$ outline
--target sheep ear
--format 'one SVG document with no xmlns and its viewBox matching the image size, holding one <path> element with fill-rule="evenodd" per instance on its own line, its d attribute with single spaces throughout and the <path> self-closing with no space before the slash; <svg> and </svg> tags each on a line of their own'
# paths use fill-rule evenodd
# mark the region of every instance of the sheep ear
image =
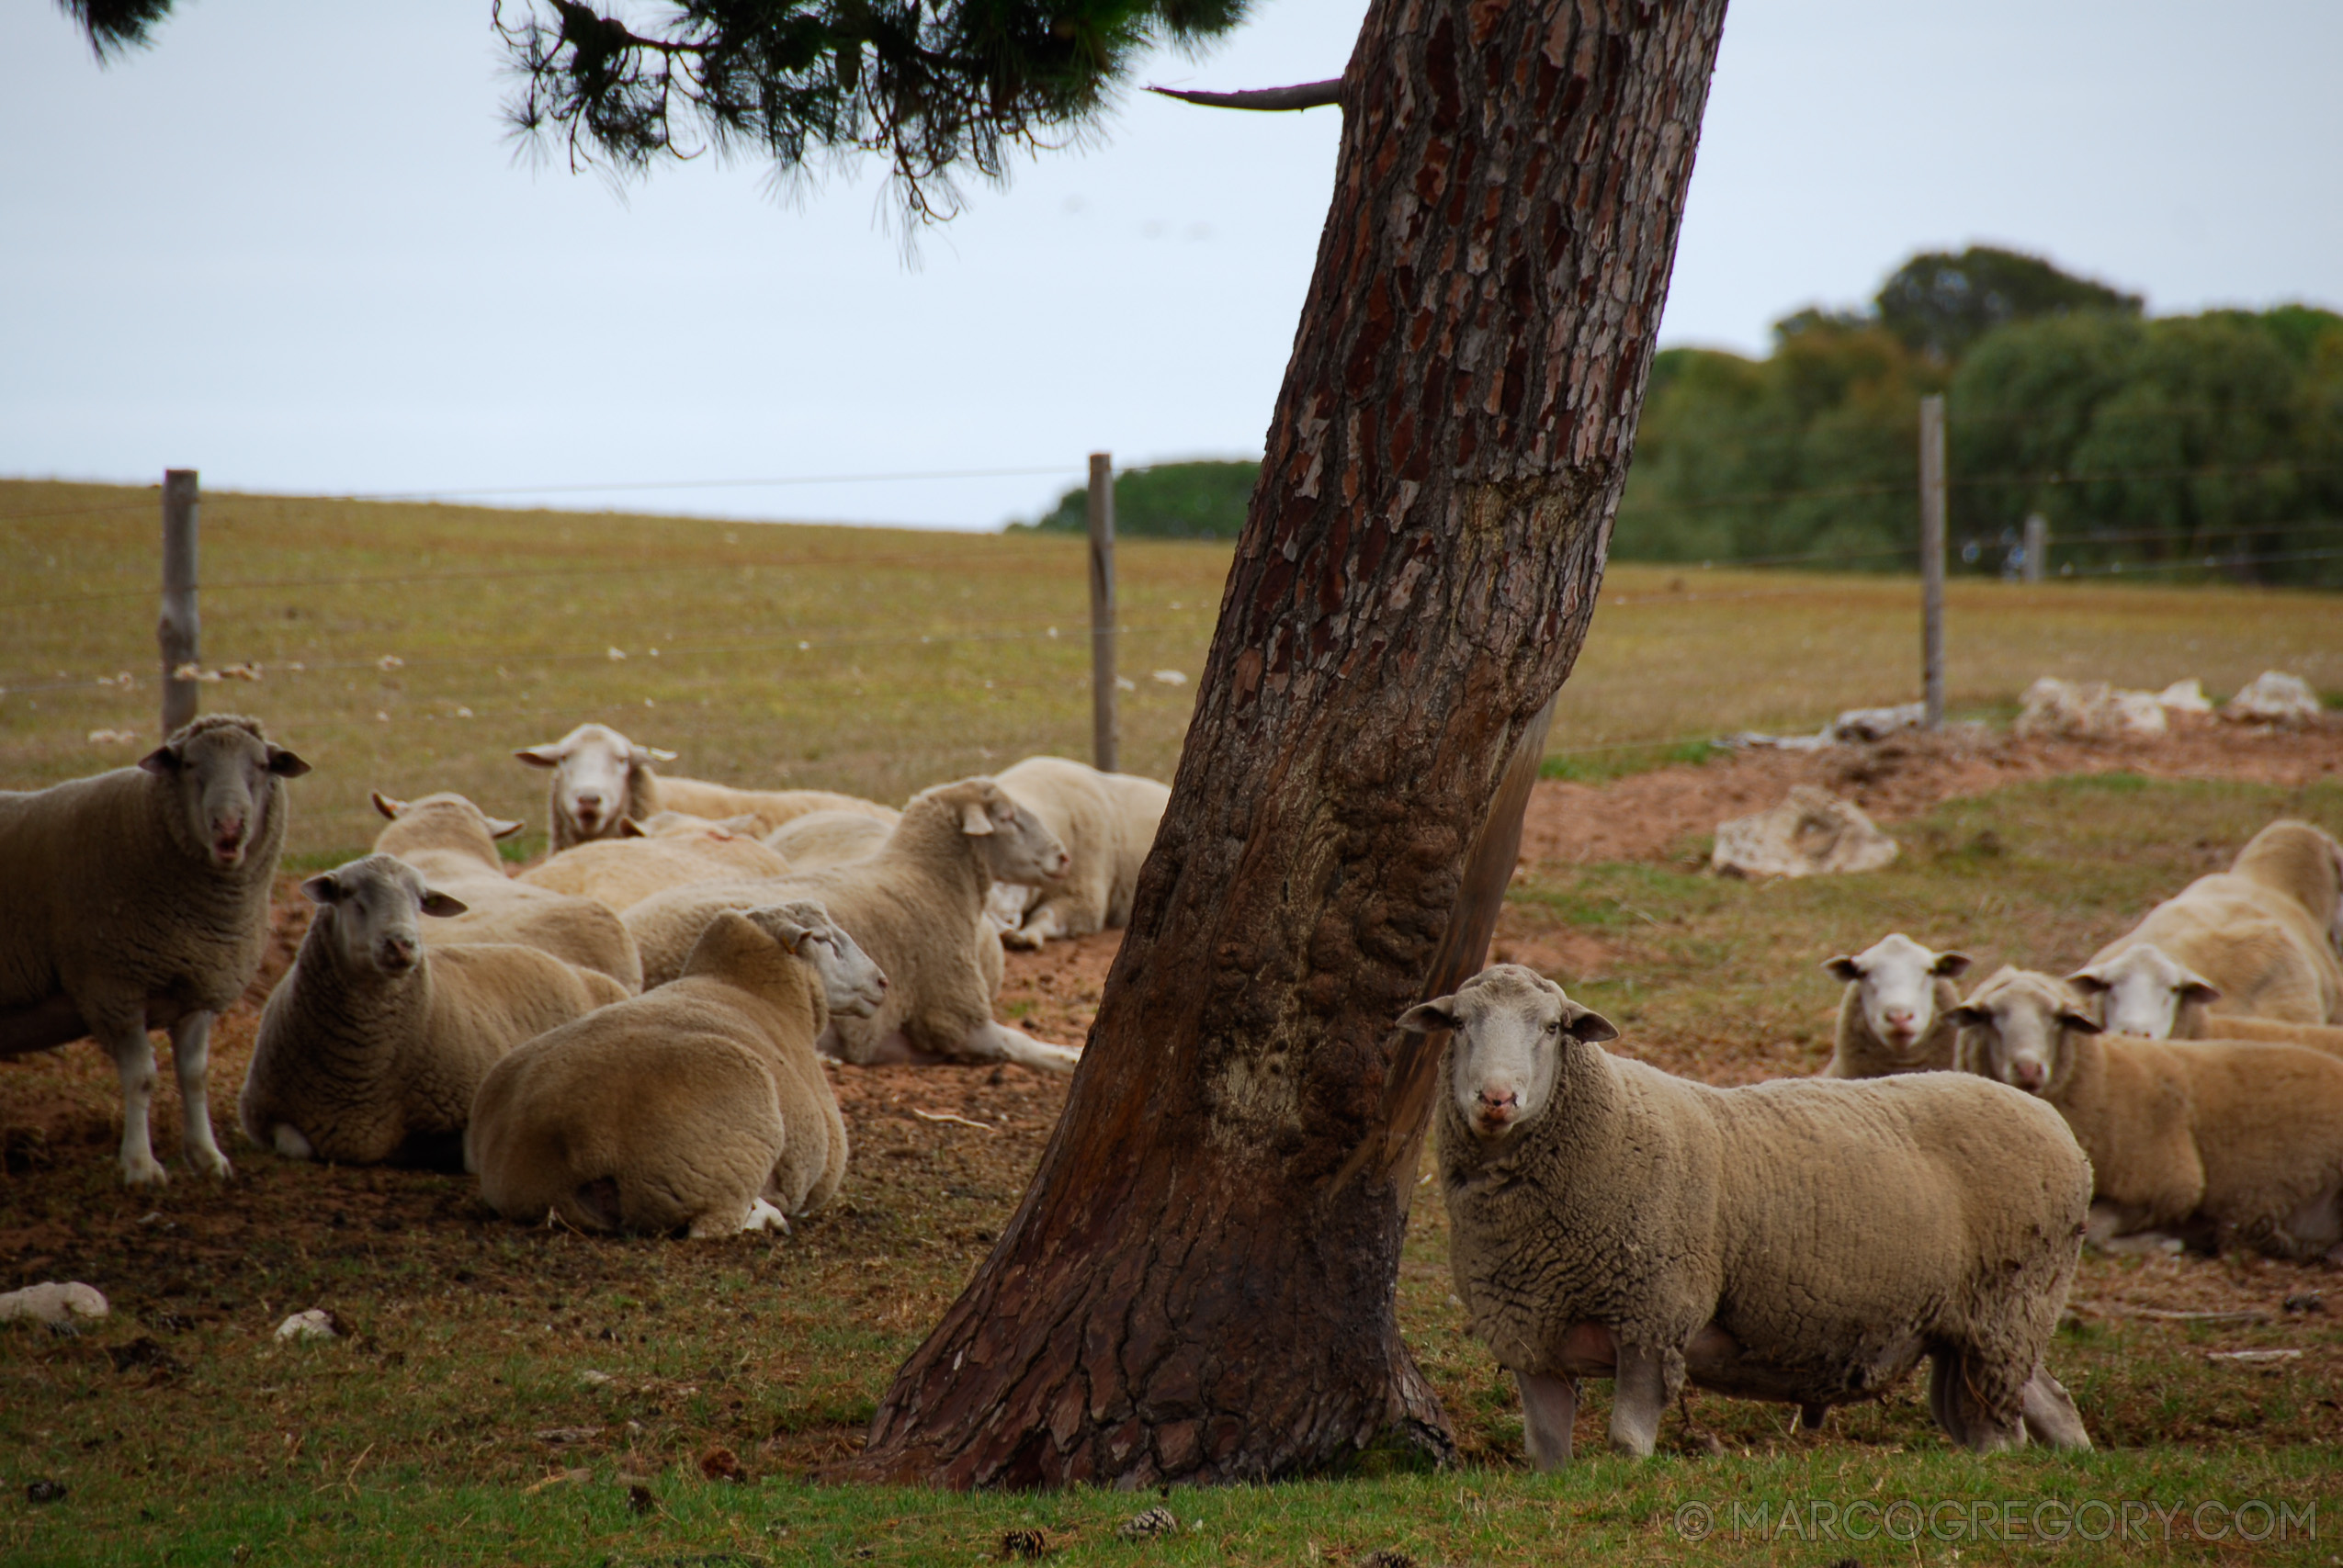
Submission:
<svg viewBox="0 0 2343 1568">
<path fill-rule="evenodd" d="M 1964 1004 L 1947 1010 L 1942 1016 L 1957 1028 L 1963 1028 L 1984 1025 L 1988 1021 L 1989 1016 L 1985 1010 L 1968 1004 Z"/>
<path fill-rule="evenodd" d="M 2192 973 L 2186 976 L 2179 987 L 2179 993 L 2184 1000 L 2207 1004 L 2219 999 L 2223 994 L 2220 988 Z"/>
<path fill-rule="evenodd" d="M 2097 1034 L 2102 1032 L 2102 1026 L 2099 1021 L 2074 1009 L 2061 1009 L 2055 1016 L 2062 1025 L 2077 1032 L 2087 1034 Z"/>
<path fill-rule="evenodd" d="M 1840 954 L 1827 960 L 1821 967 L 1833 977 L 1847 983 L 1855 983 L 1862 977 L 1862 972 L 1854 957 L 1847 954 Z"/>
<path fill-rule="evenodd" d="M 170 777 L 175 774 L 183 761 L 182 753 L 173 746 L 166 744 L 141 759 L 136 765 L 142 770 L 161 777 Z"/>
<path fill-rule="evenodd" d="M 289 750 L 271 743 L 265 743 L 266 758 L 266 771 L 274 776 L 289 779 L 303 776 L 311 771 L 311 764 Z"/>
<path fill-rule="evenodd" d="M 483 820 L 492 839 L 502 840 L 519 833 L 526 824 L 523 820 L 503 819 L 484 816 Z"/>
<path fill-rule="evenodd" d="M 679 754 L 675 751 L 659 747 L 639 746 L 633 749 L 640 754 L 638 760 L 662 762 L 675 761 Z"/>
<path fill-rule="evenodd" d="M 2094 968 L 2088 967 L 2066 976 L 2066 983 L 2088 996 L 2097 996 L 2111 989 L 2111 984 Z"/>
<path fill-rule="evenodd" d="M 1955 952 L 1939 953 L 1930 970 L 1934 975 L 1944 977 L 1956 977 L 1965 973 L 1972 967 L 1974 961 L 1969 955 Z"/>
<path fill-rule="evenodd" d="M 1571 1003 L 1565 1009 L 1565 1030 L 1575 1039 L 1587 1043 L 1599 1043 L 1618 1039 L 1621 1032 L 1608 1020 L 1591 1010 Z"/>
<path fill-rule="evenodd" d="M 549 743 L 517 750 L 513 754 L 517 760 L 533 766 L 546 768 L 558 767 L 567 755 L 567 750 L 559 743 Z"/>
<path fill-rule="evenodd" d="M 329 905 L 339 899 L 342 891 L 334 873 L 327 872 L 312 876 L 300 885 L 301 892 L 318 905 Z"/>
<path fill-rule="evenodd" d="M 1459 1021 L 1454 1007 L 1454 997 L 1451 996 L 1434 999 L 1410 1008 L 1396 1021 L 1396 1027 L 1403 1032 L 1423 1033 L 1442 1030 L 1454 1030 L 1459 1026 Z"/>
<path fill-rule="evenodd" d="M 395 820 L 408 808 L 408 803 L 386 795 L 379 792 L 370 792 L 369 798 L 379 814 L 386 818 Z"/>
<path fill-rule="evenodd" d="M 617 835 L 619 839 L 640 839 L 651 836 L 650 830 L 633 818 L 624 818 L 620 821 Z"/>
<path fill-rule="evenodd" d="M 787 906 L 775 906 L 742 912 L 746 917 L 786 951 L 794 955 L 799 953 L 805 940 L 810 933 L 810 929 L 790 914 Z"/>
<path fill-rule="evenodd" d="M 969 801 L 964 806 L 962 831 L 970 836 L 986 836 L 993 834 L 997 829 L 983 801 Z"/>
<path fill-rule="evenodd" d="M 436 917 L 449 918 L 466 913 L 469 906 L 450 895 L 436 890 L 426 889 L 421 897 L 422 913 Z"/>
</svg>

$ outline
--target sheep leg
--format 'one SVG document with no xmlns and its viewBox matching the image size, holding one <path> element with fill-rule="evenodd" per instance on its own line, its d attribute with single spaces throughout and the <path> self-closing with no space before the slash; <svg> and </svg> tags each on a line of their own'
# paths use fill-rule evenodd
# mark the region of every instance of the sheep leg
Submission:
<svg viewBox="0 0 2343 1568">
<path fill-rule="evenodd" d="M 1613 1449 L 1640 1459 L 1654 1453 L 1661 1418 L 1672 1398 L 1660 1353 L 1646 1348 L 1631 1348 L 1622 1343 L 1617 1353 L 1613 1404 L 1609 1430 Z"/>
<path fill-rule="evenodd" d="M 196 1011 L 184 1016 L 171 1026 L 174 1065 L 183 1108 L 183 1147 L 192 1166 L 200 1172 L 224 1179 L 232 1175 L 231 1165 L 216 1143 L 208 1105 L 209 1034 L 215 1015 L 209 1011 Z"/>
<path fill-rule="evenodd" d="M 1799 1407 L 1798 1426 L 1801 1429 L 1808 1431 L 1819 1431 L 1825 1427 L 1830 1406 L 1820 1404 L 1802 1404 Z"/>
<path fill-rule="evenodd" d="M 2021 1396 L 2022 1419 L 2029 1438 L 2054 1449 L 2089 1450 L 2092 1446 L 2078 1412 L 2066 1390 L 2045 1370 L 2038 1370 L 2023 1389 Z"/>
<path fill-rule="evenodd" d="M 1019 927 L 1002 931 L 1001 937 L 1003 946 L 1028 951 L 1039 950 L 1047 940 L 1066 937 L 1069 932 L 1055 903 L 1046 903 L 1027 916 Z"/>
<path fill-rule="evenodd" d="M 123 1093 L 125 1123 L 119 1158 L 125 1183 L 135 1187 L 166 1182 L 166 1173 L 151 1153 L 150 1111 L 156 1073 L 153 1051 L 141 1013 L 92 1030 L 113 1057 Z"/>
<path fill-rule="evenodd" d="M 1523 1404 L 1526 1451 L 1534 1470 L 1541 1472 L 1552 1471 L 1568 1463 L 1573 1455 L 1573 1430 L 1579 1394 L 1576 1379 L 1542 1372 L 1516 1371 L 1515 1376 Z"/>
<path fill-rule="evenodd" d="M 971 1028 L 954 1055 L 985 1061 L 1007 1060 L 1022 1066 L 1070 1075 L 1081 1057 L 1078 1050 L 1040 1042 L 1018 1031 L 988 1020 Z"/>
<path fill-rule="evenodd" d="M 1984 1454 L 2023 1447 L 2027 1429 L 2022 1416 L 2006 1423 L 1996 1418 L 1974 1388 L 1968 1371 L 1974 1352 L 1948 1347 L 1936 1352 L 1931 1364 L 1930 1389 L 1930 1410 L 1941 1427 L 1956 1444 Z"/>
<path fill-rule="evenodd" d="M 2085 1231 L 2085 1244 L 2111 1256 L 2171 1254 L 2184 1249 L 2180 1238 L 2155 1230 L 2126 1231 L 2135 1217 L 2128 1209 L 2105 1202 L 2092 1202 L 2088 1211 Z"/>
</svg>

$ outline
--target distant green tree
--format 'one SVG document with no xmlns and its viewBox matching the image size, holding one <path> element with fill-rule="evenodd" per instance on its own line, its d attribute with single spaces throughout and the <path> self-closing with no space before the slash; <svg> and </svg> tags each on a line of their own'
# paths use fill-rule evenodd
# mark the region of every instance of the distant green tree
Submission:
<svg viewBox="0 0 2343 1568">
<path fill-rule="evenodd" d="M 1997 328 L 2020 321 L 2087 312 L 2139 316 L 2143 299 L 2065 272 L 2045 259 L 1987 246 L 1975 246 L 1958 254 L 1929 253 L 1913 257 L 1887 279 L 1874 300 L 1878 321 L 1909 348 L 1947 364 L 1959 360 L 1971 345 Z"/>
<path fill-rule="evenodd" d="M 1181 538 L 1235 538 L 1240 531 L 1261 465 L 1254 461 L 1193 461 L 1119 470 L 1114 483 L 1115 532 L 1120 536 Z M 1081 534 L 1087 532 L 1087 487 L 1066 490 L 1051 511 L 1030 524 L 1013 524 L 1014 527 Z"/>
</svg>

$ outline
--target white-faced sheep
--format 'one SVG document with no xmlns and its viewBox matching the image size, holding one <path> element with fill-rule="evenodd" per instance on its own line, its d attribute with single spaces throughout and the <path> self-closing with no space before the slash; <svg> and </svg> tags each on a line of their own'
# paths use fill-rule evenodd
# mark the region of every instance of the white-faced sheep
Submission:
<svg viewBox="0 0 2343 1568">
<path fill-rule="evenodd" d="M 403 1162 L 452 1168 L 479 1082 L 497 1059 L 528 1039 L 631 994 L 608 976 L 571 965 L 535 947 L 488 943 L 426 948 L 420 918 L 460 915 L 461 902 L 430 888 L 418 872 L 393 856 L 371 855 L 307 880 L 302 890 L 320 905 L 292 968 L 268 998 L 238 1106 L 245 1134 L 289 1157 L 349 1163 Z"/>
<path fill-rule="evenodd" d="M 2134 930 L 2099 951 L 2081 973 L 2116 979 L 2119 972 L 2107 966 L 2131 948 L 2150 943 L 2220 997 L 2206 1003 L 2211 1012 L 2314 1024 L 2343 1021 L 2343 845 L 2311 824 L 2282 819 L 2263 829 L 2243 848 L 2229 872 L 2199 878 L 2173 898 L 2156 907 Z M 2118 1004 L 2128 1019 L 2134 1009 Z"/>
<path fill-rule="evenodd" d="M 994 879 L 1043 883 L 1066 865 L 1066 852 L 1047 829 L 990 779 L 979 777 L 932 788 L 914 797 L 881 851 L 866 859 L 764 883 L 681 888 L 647 900 L 626 912 L 652 986 L 680 971 L 682 961 L 715 913 L 787 898 L 819 900 L 880 966 L 891 982 L 887 1003 L 874 1018 L 833 1018 L 821 1048 L 855 1065 L 1005 1061 L 1070 1073 L 1079 1053 L 1035 1039 L 994 1021 L 991 1009 L 1003 975 L 1001 939 L 983 915 L 987 892 Z"/>
<path fill-rule="evenodd" d="M 865 953 L 813 904 L 796 902 L 719 915 L 707 926 L 677 981 L 539 1036 L 496 1063 L 480 1086 L 466 1142 L 467 1167 L 480 1173 L 485 1200 L 507 1217 L 534 1222 L 551 1213 L 584 1230 L 708 1235 L 761 1228 L 816 1211 L 834 1198 L 847 1164 L 846 1129 L 813 1044 L 833 1015 L 867 1016 L 882 1003 L 887 981 Z"/>
<path fill-rule="evenodd" d="M 866 858 L 877 852 L 892 830 L 891 825 L 862 813 L 827 810 L 806 814 L 764 835 L 764 843 L 783 857 L 794 871 L 809 871 Z"/>
<path fill-rule="evenodd" d="M 617 836 L 622 820 L 643 820 L 664 809 L 714 818 L 752 815 L 765 832 L 798 816 L 818 809 L 845 809 L 873 815 L 890 823 L 896 814 L 889 808 L 849 795 L 819 790 L 751 791 L 696 780 L 658 776 L 651 762 L 673 760 L 674 752 L 640 745 L 607 726 L 585 723 L 555 742 L 521 749 L 514 754 L 523 762 L 553 771 L 549 799 L 552 846 L 557 852 L 583 841 Z"/>
<path fill-rule="evenodd" d="M 432 946 L 505 942 L 538 947 L 574 965 L 608 975 L 631 992 L 641 988 L 641 966 L 633 941 L 614 910 L 594 899 L 530 885 L 506 875 L 495 841 L 519 830 L 523 824 L 488 817 L 462 795 L 440 792 L 408 803 L 376 793 L 371 797 L 377 809 L 390 820 L 374 840 L 373 852 L 396 856 L 414 867 L 433 888 L 464 904 L 465 913 L 424 923 L 424 940 Z"/>
<path fill-rule="evenodd" d="M 2211 1012 L 2209 1004 L 2220 997 L 2218 989 L 2151 942 L 2142 942 L 2066 976 L 2067 983 L 2084 997 L 2098 998 L 2098 1020 L 2104 1032 L 2150 1039 L 2222 1039 L 2301 1044 L 2343 1056 L 2343 1025 L 2296 1023 L 2237 1014 Z"/>
<path fill-rule="evenodd" d="M 256 721 L 219 714 L 192 720 L 136 765 L 33 792 L 0 792 L 0 1060 L 93 1037 L 112 1055 L 125 1097 L 119 1168 L 131 1185 L 166 1179 L 151 1149 L 150 1110 L 156 1070 L 150 1028 L 168 1028 L 183 1109 L 183 1149 L 197 1170 L 226 1178 L 231 1167 L 216 1144 L 208 1109 L 208 1053 L 211 1021 L 250 985 L 266 951 L 270 891 L 289 812 L 284 782 L 310 771 L 297 755 L 267 741 Z"/>
<path fill-rule="evenodd" d="M 1103 773 L 1079 761 L 1036 755 L 994 775 L 1001 786 L 1035 814 L 1064 844 L 1071 859 L 1068 873 L 1055 884 L 1024 888 L 1022 919 L 1004 931 L 1003 942 L 1013 947 L 1037 949 L 1048 939 L 1081 936 L 1127 924 L 1136 884 L 1171 795 L 1168 786 L 1140 776 Z"/>
<path fill-rule="evenodd" d="M 1795 1403 L 1811 1427 L 1834 1404 L 1878 1398 L 1925 1357 L 1931 1359 L 1930 1410 L 1952 1440 L 1983 1451 L 2022 1445 L 2029 1436 L 2059 1447 L 2088 1447 L 2079 1415 L 2042 1361 L 2071 1284 L 2089 1193 L 2089 1168 L 2057 1116 L 2025 1096 L 1953 1074 L 1915 1074 L 1860 1082 L 1799 1078 L 1720 1090 L 1602 1051 L 1616 1030 L 1532 970 L 1506 964 L 1402 1016 L 1401 1029 L 1454 1031 L 1437 1110 L 1438 1156 L 1451 1224 L 1453 1277 L 1474 1326 L 1522 1391 L 1529 1457 L 1542 1470 L 1568 1461 L 1580 1376 L 1615 1378 L 1610 1440 L 1625 1453 L 1649 1455 L 1662 1414 L 1685 1382 L 1729 1395 Z"/>
<path fill-rule="evenodd" d="M 1934 952 L 1899 933 L 1892 933 L 1860 953 L 1837 955 L 1823 964 L 1826 971 L 1847 984 L 1838 1016 L 1833 1055 L 1820 1076 L 1842 1078 L 1868 1078 L 1903 1073 L 1946 1070 L 1952 1066 L 1955 1030 L 1942 1015 L 1961 1001 L 1952 979 L 1966 971 L 1973 961 L 1964 953 Z"/>
<path fill-rule="evenodd" d="M 2095 1179 L 2088 1234 L 2095 1244 L 2127 1251 L 2179 1242 L 2210 1251 L 2235 1243 L 2287 1258 L 2343 1258 L 2343 1061 L 2298 1045 L 2220 1041 L 2161 1042 L 2103 1034 L 2073 989 L 2048 975 L 2004 967 L 1956 1010 L 1958 1067 L 2038 1095 L 2063 1116 L 2089 1158 Z"/>
<path fill-rule="evenodd" d="M 589 898 L 619 914 L 659 892 L 693 884 L 764 879 L 780 876 L 791 869 L 790 863 L 756 837 L 713 826 L 679 827 L 647 836 L 622 837 L 581 843 L 558 852 L 519 875 L 524 885 Z"/>
</svg>

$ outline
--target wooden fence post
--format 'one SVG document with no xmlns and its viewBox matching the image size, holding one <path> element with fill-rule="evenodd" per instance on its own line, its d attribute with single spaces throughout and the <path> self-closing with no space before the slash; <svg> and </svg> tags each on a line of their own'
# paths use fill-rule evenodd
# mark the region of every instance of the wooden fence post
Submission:
<svg viewBox="0 0 2343 1568">
<path fill-rule="evenodd" d="M 175 671 L 198 661 L 198 473 L 191 469 L 168 469 L 163 486 L 163 602 L 158 631 L 163 678 L 162 727 L 165 738 L 196 716 L 198 691 L 195 680 L 175 678 Z"/>
<path fill-rule="evenodd" d="M 2043 581 L 2048 544 L 2048 527 L 2046 519 L 2039 512 L 2029 515 L 2024 522 L 2022 581 L 2027 583 L 2038 583 Z"/>
<path fill-rule="evenodd" d="M 1114 563 L 1114 529 L 1113 465 L 1110 453 L 1090 454 L 1087 511 L 1093 675 L 1093 746 L 1095 768 L 1104 773 L 1118 772 L 1115 583 Z"/>
<path fill-rule="evenodd" d="M 1946 518 L 1944 400 L 1941 394 L 1922 398 L 1919 407 L 1920 540 L 1919 550 L 1923 604 L 1923 667 L 1925 726 L 1931 730 L 1941 728 L 1944 716 L 1944 648 L 1943 632 Z"/>
</svg>

